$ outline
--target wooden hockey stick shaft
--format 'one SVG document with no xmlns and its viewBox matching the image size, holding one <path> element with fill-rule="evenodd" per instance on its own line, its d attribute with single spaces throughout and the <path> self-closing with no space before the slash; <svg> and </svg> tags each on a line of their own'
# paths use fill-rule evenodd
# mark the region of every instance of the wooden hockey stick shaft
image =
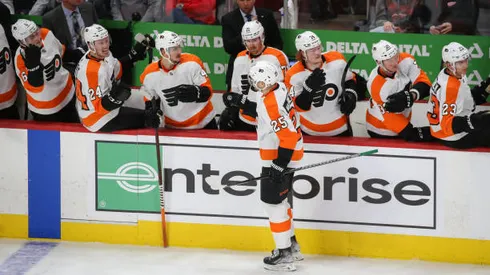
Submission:
<svg viewBox="0 0 490 275">
<path fill-rule="evenodd" d="M 360 153 L 354 154 L 325 161 L 313 164 L 311 164 L 292 169 L 287 170 L 284 174 L 288 174 L 303 170 L 312 168 L 341 161 L 355 158 L 363 156 L 366 156 L 374 154 L 378 152 L 378 149 L 373 149 L 375 150 L 371 150 Z M 264 179 L 270 177 L 267 175 L 263 176 L 262 176 L 243 181 L 231 183 L 223 187 L 228 187 L 232 186 L 241 185 L 247 183 Z"/>
</svg>

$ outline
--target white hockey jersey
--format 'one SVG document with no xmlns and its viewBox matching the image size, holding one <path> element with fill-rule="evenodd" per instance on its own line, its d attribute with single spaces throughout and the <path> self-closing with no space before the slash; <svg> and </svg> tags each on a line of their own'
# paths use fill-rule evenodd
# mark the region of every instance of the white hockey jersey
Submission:
<svg viewBox="0 0 490 275">
<path fill-rule="evenodd" d="M 40 32 L 43 44 L 41 51 L 41 62 L 44 68 L 44 84 L 39 87 L 31 86 L 28 81 L 28 70 L 25 64 L 24 57 L 24 50 L 20 47 L 16 50 L 15 65 L 16 72 L 27 93 L 28 109 L 38 114 L 45 115 L 53 114 L 59 111 L 68 104 L 73 97 L 75 89 L 71 75 L 62 65 L 62 57 L 65 50 L 65 46 L 61 44 L 51 31 L 41 27 Z"/>
<path fill-rule="evenodd" d="M 102 97 L 110 93 L 113 84 L 120 80 L 122 76 L 122 70 L 121 63 L 111 55 L 103 60 L 94 58 L 87 52 L 84 57 L 80 60 L 75 73 L 76 81 L 76 97 L 77 95 L 76 107 L 78 114 L 83 125 L 91 132 L 96 132 L 111 120 L 119 114 L 119 108 L 110 111 L 105 109 L 102 105 Z"/>
<path fill-rule="evenodd" d="M 410 123 L 411 115 L 411 108 L 406 109 L 400 113 L 392 113 L 384 110 L 383 105 L 389 96 L 397 93 L 403 90 L 410 81 L 412 86 L 420 82 L 426 83 L 430 87 L 431 83 L 424 71 L 419 68 L 413 56 L 407 53 L 401 52 L 399 56 L 398 70 L 393 77 L 389 77 L 382 74 L 380 67 L 378 66 L 371 71 L 367 85 L 371 97 L 367 111 L 366 118 L 366 124 L 367 130 L 383 136 L 396 136 Z"/>
<path fill-rule="evenodd" d="M 250 69 L 256 62 L 261 61 L 267 61 L 272 64 L 277 66 L 283 73 L 279 78 L 281 82 L 283 81 L 286 73 L 287 69 L 289 69 L 289 62 L 287 56 L 281 51 L 275 48 L 271 47 L 266 47 L 262 54 L 256 57 L 251 57 L 247 50 L 241 51 L 237 56 L 234 62 L 233 76 L 231 82 L 231 92 L 242 94 L 241 85 L 242 75 L 248 75 Z M 242 121 L 248 124 L 252 125 L 256 125 L 256 119 L 253 117 L 244 113 L 241 109 L 239 116 Z M 257 93 L 250 88 L 247 95 L 247 99 L 252 102 L 256 102 Z"/>
<path fill-rule="evenodd" d="M 203 64 L 198 56 L 184 52 L 181 56 L 181 61 L 172 70 L 167 70 L 162 66 L 160 61 L 152 63 L 146 67 L 140 78 L 142 84 L 141 91 L 153 96 L 158 95 L 161 99 L 162 108 L 165 119 L 165 126 L 170 128 L 185 129 L 203 129 L 215 116 L 215 111 L 211 99 L 212 95 L 207 102 L 180 102 L 175 106 L 169 106 L 162 92 L 164 90 L 183 84 L 202 86 L 206 86 L 212 92 L 212 86 Z"/>
<path fill-rule="evenodd" d="M 310 110 L 302 110 L 299 106 L 295 105 L 299 112 L 301 120 L 301 129 L 306 133 L 311 135 L 334 136 L 348 130 L 348 117 L 341 112 L 338 102 L 341 92 L 341 80 L 344 68 L 347 64 L 344 57 L 341 53 L 334 51 L 330 51 L 323 54 L 322 58 L 324 61 L 321 69 L 325 71 L 326 75 L 325 84 L 322 91 L 325 96 L 317 100 L 312 102 Z M 303 65 L 303 62 L 296 62 L 286 74 L 285 84 L 294 98 L 300 95 L 303 91 L 303 83 L 312 72 Z M 354 78 L 354 74 L 350 71 L 346 76 L 346 81 L 350 80 Z"/>
<path fill-rule="evenodd" d="M 286 86 L 280 81 L 277 88 L 264 95 L 261 93 L 256 93 L 257 111 L 257 137 L 263 166 L 270 166 L 273 160 L 278 157 L 278 147 L 294 150 L 291 160 L 288 166 L 292 168 L 298 167 L 303 155 L 303 140 L 300 127 L 299 116 L 295 109 L 291 95 L 287 91 Z"/>
<path fill-rule="evenodd" d="M 455 134 L 452 128 L 453 120 L 455 116 L 467 116 L 473 113 L 475 109 L 475 104 L 466 76 L 461 79 L 448 75 L 444 68 L 439 74 L 432 86 L 428 106 L 428 111 L 427 116 L 430 124 L 431 134 L 436 138 L 448 141 L 455 141 L 461 139 L 469 133 L 463 132 Z"/>
<path fill-rule="evenodd" d="M 15 71 L 13 59 L 12 54 L 3 28 L 0 24 L 0 110 L 6 109 L 14 104 L 17 97 L 17 89 Z"/>
</svg>

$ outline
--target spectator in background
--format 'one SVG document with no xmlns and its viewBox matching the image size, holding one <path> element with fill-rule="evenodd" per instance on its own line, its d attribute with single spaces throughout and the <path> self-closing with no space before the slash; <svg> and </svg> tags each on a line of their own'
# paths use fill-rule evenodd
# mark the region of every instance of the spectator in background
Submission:
<svg viewBox="0 0 490 275">
<path fill-rule="evenodd" d="M 0 4 L 1 3 L 6 7 L 7 7 L 10 13 L 10 14 L 14 14 L 15 13 L 15 9 L 14 5 L 13 0 L 0 0 Z"/>
<path fill-rule="evenodd" d="M 113 20 L 126 21 L 131 21 L 133 18 L 133 14 L 138 13 L 141 17 L 141 22 L 158 22 L 163 21 L 164 4 L 164 0 L 111 0 L 111 11 Z"/>
<path fill-rule="evenodd" d="M 237 0 L 238 8 L 223 16 L 221 24 L 222 24 L 222 36 L 225 50 L 230 56 L 226 76 L 226 83 L 229 91 L 231 88 L 231 80 L 233 72 L 233 67 L 234 61 L 238 53 L 245 50 L 241 35 L 242 28 L 246 21 L 258 20 L 262 25 L 264 27 L 266 40 L 265 41 L 265 46 L 271 46 L 280 50 L 283 48 L 283 42 L 280 34 L 278 25 L 271 11 L 264 9 L 254 7 L 255 0 Z"/>
<path fill-rule="evenodd" d="M 377 0 L 375 6 L 373 19 L 370 23 L 370 31 L 373 32 L 398 33 L 404 32 L 413 33 L 420 33 L 423 29 L 424 25 L 430 21 L 431 15 L 430 9 L 426 6 L 422 0 Z"/>
<path fill-rule="evenodd" d="M 441 13 L 438 18 L 438 25 L 430 27 L 430 33 L 434 35 L 445 34 L 453 34 L 474 35 L 478 35 L 477 25 L 479 14 L 479 5 L 478 0 L 443 0 L 441 4 Z"/>
<path fill-rule="evenodd" d="M 210 25 L 215 24 L 216 20 L 216 0 L 178 0 L 176 6 L 172 11 L 174 23 L 191 24 L 205 24 Z"/>
<path fill-rule="evenodd" d="M 53 9 L 57 6 L 58 6 L 61 1 L 59 0 L 37 0 L 32 7 L 29 12 L 29 15 L 37 16 L 41 16 L 45 14 L 47 12 Z"/>
</svg>

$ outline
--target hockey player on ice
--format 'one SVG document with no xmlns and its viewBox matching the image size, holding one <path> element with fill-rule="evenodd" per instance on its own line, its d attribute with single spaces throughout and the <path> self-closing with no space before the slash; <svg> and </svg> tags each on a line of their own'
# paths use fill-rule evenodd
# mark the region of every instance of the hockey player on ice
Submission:
<svg viewBox="0 0 490 275">
<path fill-rule="evenodd" d="M 285 175 L 281 174 L 288 169 L 297 167 L 303 155 L 303 141 L 299 124 L 299 117 L 295 110 L 294 105 L 284 83 L 280 82 L 281 72 L 276 66 L 266 61 L 259 61 L 250 69 L 249 78 L 252 88 L 256 90 L 257 114 L 257 135 L 262 163 L 262 176 L 270 176 L 260 182 L 261 199 L 270 222 L 270 228 L 277 248 L 272 251 L 272 255 L 264 258 L 264 268 L 271 270 L 282 270 L 291 271 L 295 270 L 294 261 L 303 260 L 294 232 L 292 211 L 287 199 L 288 195 L 292 190 L 293 173 Z"/>
<path fill-rule="evenodd" d="M 482 146 L 485 147 L 490 147 L 490 111 L 486 111 L 474 112 L 476 106 L 486 102 L 490 94 L 490 78 L 480 84 L 472 89 L 468 85 L 468 81 L 466 77 L 470 55 L 469 51 L 462 45 L 456 42 L 452 42 L 442 48 L 442 58 L 444 65 L 444 69 L 439 73 L 432 86 L 430 97 L 428 104 L 428 111 L 427 116 L 430 123 L 431 134 L 440 141 L 444 145 L 455 148 L 463 149 Z"/>
<path fill-rule="evenodd" d="M 159 124 L 160 119 L 157 112 L 150 113 L 137 109 L 122 106 L 125 101 L 131 96 L 131 88 L 126 84 L 120 81 L 122 74 L 122 63 L 132 63 L 145 58 L 147 49 L 154 44 L 150 36 L 136 35 L 137 41 L 130 53 L 119 60 L 113 57 L 109 48 L 110 44 L 110 39 L 108 31 L 103 27 L 97 24 L 84 28 L 84 39 L 88 46 L 89 51 L 83 57 L 79 62 L 76 71 L 76 89 L 77 99 L 76 106 L 81 123 L 90 131 L 95 132 L 99 131 L 108 132 L 125 129 L 131 129 L 142 128 L 146 126 L 151 127 L 155 124 Z"/>
<path fill-rule="evenodd" d="M 193 54 L 182 52 L 182 38 L 176 33 L 169 31 L 165 31 L 156 37 L 155 43 L 161 57 L 161 59 L 148 65 L 140 77 L 142 85 L 141 90 L 148 94 L 147 99 L 157 96 L 160 100 L 164 116 L 165 127 L 179 129 L 217 129 L 217 124 L 215 120 L 215 111 L 211 99 L 213 91 L 209 77 L 200 58 Z M 151 104 L 148 100 L 146 103 L 146 109 L 151 108 Z"/>
<path fill-rule="evenodd" d="M 319 37 L 311 31 L 307 31 L 298 35 L 295 40 L 298 62 L 293 65 L 286 75 L 285 84 L 294 98 L 294 102 L 301 118 L 301 127 L 302 131 L 309 135 L 330 136 L 352 136 L 352 130 L 349 121 L 349 116 L 355 108 L 357 99 L 366 91 L 357 91 L 355 74 L 348 70 L 345 81 L 345 90 L 342 92 L 342 76 L 346 63 L 344 56 L 340 52 L 332 51 L 322 53 L 322 46 Z"/>
<path fill-rule="evenodd" d="M 45 28 L 40 28 L 32 21 L 24 19 L 19 19 L 16 23 L 12 25 L 12 33 L 14 37 L 20 45 L 15 54 L 15 66 L 16 72 L 26 92 L 27 103 L 34 120 L 41 121 L 78 122 L 78 118 L 76 114 L 74 97 L 75 89 L 71 74 L 63 66 L 63 60 L 72 61 L 78 60 L 83 54 L 78 50 L 71 50 L 66 48 L 54 35 L 51 31 Z"/>
<path fill-rule="evenodd" d="M 427 97 L 429 94 L 431 83 L 426 74 L 417 64 L 415 58 L 409 54 L 403 52 L 399 53 L 397 47 L 388 41 L 382 40 L 372 46 L 372 56 L 377 65 L 371 72 L 368 82 L 368 90 L 371 96 L 366 116 L 366 125 L 369 135 L 376 138 L 390 138 L 397 137 L 402 138 L 407 141 L 429 141 L 433 139 L 430 133 L 429 127 L 414 127 L 410 121 L 412 113 L 412 107 L 415 101 Z"/>
<path fill-rule="evenodd" d="M 234 62 L 233 76 L 231 82 L 231 92 L 223 94 L 223 101 L 227 108 L 222 112 L 220 120 L 220 130 L 238 130 L 255 131 L 256 121 L 256 92 L 250 86 L 248 80 L 248 74 L 250 67 L 259 61 L 267 61 L 276 66 L 282 73 L 279 75 L 280 81 L 283 81 L 286 71 L 289 67 L 289 62 L 287 57 L 282 51 L 275 48 L 263 45 L 265 40 L 264 29 L 261 23 L 257 20 L 253 20 L 245 23 L 242 29 L 241 36 L 246 49 L 240 52 L 237 56 Z"/>
</svg>

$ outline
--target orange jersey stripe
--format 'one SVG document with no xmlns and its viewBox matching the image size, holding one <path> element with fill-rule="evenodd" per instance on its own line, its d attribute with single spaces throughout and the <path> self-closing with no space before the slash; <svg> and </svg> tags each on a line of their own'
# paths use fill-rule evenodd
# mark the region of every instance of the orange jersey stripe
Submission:
<svg viewBox="0 0 490 275">
<path fill-rule="evenodd" d="M 456 77 L 450 76 L 447 82 L 446 93 L 446 97 L 445 102 L 441 103 L 449 105 L 450 107 L 452 103 L 456 105 L 457 98 L 461 83 Z M 454 121 L 454 116 L 449 113 L 445 115 L 441 113 L 438 115 L 442 116 L 441 123 L 440 122 L 441 131 L 435 132 L 433 133 L 435 137 L 439 138 L 443 138 L 454 135 L 452 127 L 453 119 Z"/>
<path fill-rule="evenodd" d="M 100 120 L 100 119 L 110 112 L 102 106 L 101 98 L 97 97 L 92 101 L 91 101 L 95 111 L 86 117 L 82 119 L 83 124 L 88 127 L 92 126 Z M 96 61 L 90 60 L 87 65 L 86 74 L 87 75 L 88 87 L 90 89 L 96 90 L 98 86 L 99 68 L 100 70 L 101 64 Z"/>
<path fill-rule="evenodd" d="M 276 149 L 262 149 L 261 147 L 260 152 L 260 156 L 262 160 L 272 160 L 277 159 L 278 155 L 278 150 Z M 291 160 L 293 161 L 297 161 L 301 160 L 304 154 L 304 152 L 303 148 L 299 150 L 294 150 Z"/>
<path fill-rule="evenodd" d="M 213 110 L 213 106 L 210 100 L 207 105 L 199 112 L 190 118 L 182 122 L 176 121 L 167 117 L 165 117 L 165 124 L 181 128 L 188 127 L 199 124 L 202 120 L 206 118 Z"/>
<path fill-rule="evenodd" d="M 143 85 L 145 79 L 147 75 L 154 72 L 158 72 L 159 70 L 159 65 L 160 59 L 159 61 L 151 63 L 152 64 L 147 65 L 145 69 L 141 75 L 140 76 L 140 81 Z"/>
<path fill-rule="evenodd" d="M 285 84 L 288 91 L 290 90 L 291 86 L 292 86 L 290 82 L 292 77 L 296 74 L 301 72 L 305 70 L 305 68 L 302 63 L 303 62 L 296 62 L 286 73 L 284 83 Z"/>
<path fill-rule="evenodd" d="M 72 75 L 69 75 L 65 88 L 53 99 L 49 101 L 38 101 L 33 98 L 29 93 L 26 93 L 27 99 L 29 103 L 29 104 L 38 109 L 49 109 L 57 107 L 62 101 L 66 99 L 66 98 L 70 92 L 73 86 L 73 82 L 71 76 Z"/>
<path fill-rule="evenodd" d="M 341 53 L 337 51 L 330 51 L 322 54 L 325 59 L 326 63 L 328 63 L 337 60 L 344 60 L 345 62 L 345 58 L 342 53 Z"/>
<path fill-rule="evenodd" d="M 386 79 L 380 75 L 378 74 L 373 81 L 371 85 L 371 96 L 372 98 L 377 104 L 382 105 L 383 101 L 382 101 L 380 93 L 383 86 L 386 82 Z"/>
<path fill-rule="evenodd" d="M 10 90 L 2 94 L 0 94 L 0 102 L 6 102 L 12 99 L 16 95 L 17 91 L 17 85 L 15 82 L 14 84 Z"/>
<path fill-rule="evenodd" d="M 419 68 L 420 70 L 420 74 L 412 84 L 413 85 L 414 85 L 420 82 L 424 83 L 430 86 L 431 86 L 431 81 L 423 70 Z M 415 60 L 414 56 L 404 52 L 401 52 L 399 55 L 399 63 L 405 59 L 408 58 Z"/>
<path fill-rule="evenodd" d="M 367 111 L 366 122 L 368 123 L 379 129 L 384 129 L 399 133 L 410 123 L 410 120 L 411 114 L 408 118 L 403 115 L 404 114 L 386 113 L 383 115 L 384 121 L 381 121 L 372 115 L 368 112 Z"/>
<path fill-rule="evenodd" d="M 292 210 L 291 208 L 288 208 L 288 212 L 287 210 L 289 218 L 292 219 L 293 219 Z"/>
<path fill-rule="evenodd" d="M 335 130 L 340 128 L 346 124 L 348 123 L 347 115 L 346 117 L 345 115 L 330 123 L 321 125 L 313 123 L 309 121 L 302 116 L 301 115 L 300 120 L 301 124 L 307 128 L 316 132 L 327 132 Z"/>
<path fill-rule="evenodd" d="M 279 146 L 288 149 L 294 150 L 297 142 L 300 138 L 300 134 L 291 131 L 287 128 L 283 128 L 276 132 L 279 139 Z M 265 96 L 264 100 L 264 104 L 266 108 L 268 114 L 271 120 L 278 120 L 281 116 L 277 105 L 277 101 L 274 93 L 271 92 Z"/>
</svg>

